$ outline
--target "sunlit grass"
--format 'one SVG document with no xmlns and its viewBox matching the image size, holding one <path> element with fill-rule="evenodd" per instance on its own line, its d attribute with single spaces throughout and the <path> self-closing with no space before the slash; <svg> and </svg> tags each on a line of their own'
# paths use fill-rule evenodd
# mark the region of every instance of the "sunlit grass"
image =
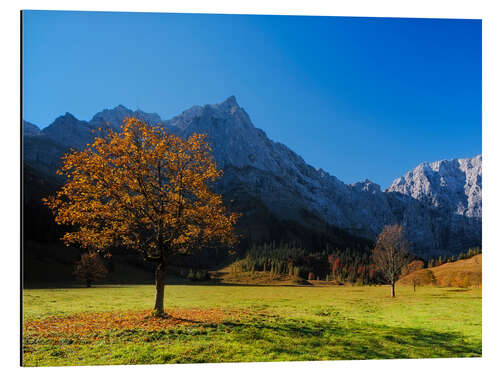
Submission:
<svg viewBox="0 0 500 375">
<path fill-rule="evenodd" d="M 126 327 L 122 329 L 110 326 L 95 333 L 91 340 L 73 333 L 57 332 L 53 336 L 25 334 L 24 364 L 29 366 L 66 365 L 170 363 L 249 361 L 317 360 L 387 358 L 459 357 L 481 355 L 481 289 L 435 288 L 418 288 L 416 293 L 409 287 L 397 287 L 397 298 L 392 299 L 388 287 L 335 287 L 168 285 L 166 289 L 166 310 L 185 312 L 187 324 L 166 324 L 158 329 Z M 154 286 L 100 286 L 95 288 L 53 289 L 30 289 L 24 291 L 24 316 L 26 322 L 39 321 L 55 316 L 75 321 L 74 314 L 81 314 L 79 319 L 107 312 L 119 314 L 126 311 L 145 311 L 153 307 Z M 190 311 L 199 310 L 208 314 L 215 309 L 243 312 L 236 318 L 229 316 L 216 320 L 189 319 Z"/>
</svg>

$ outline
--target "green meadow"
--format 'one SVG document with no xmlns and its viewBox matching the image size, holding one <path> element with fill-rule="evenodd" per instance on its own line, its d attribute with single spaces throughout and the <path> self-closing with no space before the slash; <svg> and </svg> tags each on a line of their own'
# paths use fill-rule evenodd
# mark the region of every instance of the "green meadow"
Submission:
<svg viewBox="0 0 500 375">
<path fill-rule="evenodd" d="M 41 289 L 25 289 L 23 295 L 23 366 L 34 366 L 178 363 L 339 360 L 354 359 L 479 357 L 482 353 L 481 320 L 481 289 L 423 287 L 414 292 L 412 287 L 399 285 L 396 289 L 397 297 L 391 299 L 389 286 L 238 286 L 213 285 L 167 285 L 165 299 L 168 318 L 152 318 L 147 315 L 153 305 L 154 285 L 98 286 L 90 288 Z"/>
</svg>

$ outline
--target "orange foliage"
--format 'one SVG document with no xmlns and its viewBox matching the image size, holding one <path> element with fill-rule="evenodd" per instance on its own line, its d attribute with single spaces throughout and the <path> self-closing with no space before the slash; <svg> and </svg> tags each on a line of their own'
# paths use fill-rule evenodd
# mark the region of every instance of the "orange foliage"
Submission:
<svg viewBox="0 0 500 375">
<path fill-rule="evenodd" d="M 244 311 L 215 308 L 216 309 L 166 309 L 166 318 L 151 317 L 149 311 L 102 312 L 98 313 L 84 313 L 61 317 L 51 317 L 41 320 L 26 321 L 24 325 L 24 336 L 28 341 L 39 338 L 48 339 L 54 341 L 63 340 L 68 337 L 81 340 L 98 339 L 104 336 L 106 332 L 128 330 L 161 331 L 184 325 L 194 325 L 202 327 L 208 324 L 217 324 L 227 321 L 239 320 Z"/>
<path fill-rule="evenodd" d="M 211 149 L 204 135 L 194 134 L 184 140 L 168 132 L 164 127 L 147 124 L 135 118 L 126 118 L 120 132 L 109 131 L 102 137 L 97 137 L 84 151 L 73 151 L 63 157 L 63 167 L 57 172 L 67 177 L 67 182 L 56 195 L 43 201 L 54 212 L 57 223 L 74 225 L 78 230 L 64 234 L 63 240 L 68 244 L 73 243 L 103 251 L 119 245 L 135 249 L 143 255 L 144 259 L 156 263 L 156 290 L 155 313 L 159 315 L 163 314 L 164 276 L 167 262 L 170 256 L 206 246 L 211 247 L 222 244 L 229 247 L 234 246 L 238 240 L 233 228 L 239 214 L 228 212 L 223 205 L 221 196 L 213 193 L 208 186 L 223 174 L 217 167 L 211 155 Z"/>
<path fill-rule="evenodd" d="M 74 151 L 63 157 L 64 164 L 58 173 L 67 177 L 67 182 L 55 196 L 44 201 L 55 212 L 57 224 L 77 224 L 79 230 L 65 234 L 63 240 L 67 243 L 77 243 L 84 247 L 91 247 L 101 250 L 111 246 L 122 245 L 137 249 L 148 258 L 159 259 L 178 252 L 186 252 L 195 247 L 215 241 L 232 246 L 236 241 L 233 226 L 237 218 L 236 214 L 227 213 L 223 206 L 221 196 L 211 192 L 208 185 L 222 174 L 211 157 L 211 150 L 204 135 L 194 134 L 185 141 L 159 126 L 152 126 L 134 118 L 126 118 L 121 132 L 117 133 L 110 130 L 104 137 L 96 137 L 94 143 L 82 152 Z"/>
</svg>

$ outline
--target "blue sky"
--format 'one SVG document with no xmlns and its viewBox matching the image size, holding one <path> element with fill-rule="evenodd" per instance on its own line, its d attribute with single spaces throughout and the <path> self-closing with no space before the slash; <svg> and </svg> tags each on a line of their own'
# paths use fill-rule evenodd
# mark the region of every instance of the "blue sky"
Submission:
<svg viewBox="0 0 500 375">
<path fill-rule="evenodd" d="M 368 178 L 385 188 L 396 178 L 423 161 L 475 156 L 481 152 L 481 20 L 460 20 L 214 15 L 28 11 L 23 14 L 23 117 L 43 128 L 60 115 L 69 112 L 83 120 L 89 120 L 95 112 L 122 104 L 132 109 L 156 112 L 165 120 L 196 104 L 218 103 L 233 94 L 249 114 L 255 126 L 264 130 L 271 139 L 284 143 L 316 168 L 320 167 L 348 183 Z"/>
</svg>

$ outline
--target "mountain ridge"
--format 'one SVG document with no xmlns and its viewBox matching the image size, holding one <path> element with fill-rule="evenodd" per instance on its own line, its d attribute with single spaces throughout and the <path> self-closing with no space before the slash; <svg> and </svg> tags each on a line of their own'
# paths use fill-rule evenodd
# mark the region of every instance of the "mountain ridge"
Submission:
<svg viewBox="0 0 500 375">
<path fill-rule="evenodd" d="M 395 180 L 387 190 L 382 191 L 379 185 L 368 180 L 347 184 L 320 168 L 316 169 L 305 162 L 303 158 L 285 145 L 269 139 L 264 131 L 255 127 L 246 111 L 238 105 L 236 97 L 232 96 L 220 103 L 194 106 L 166 121 L 156 114 L 130 110 L 120 105 L 111 110 L 107 109 L 97 113 L 90 121 L 82 121 L 69 114 L 59 117 L 36 137 L 26 135 L 34 146 L 45 136 L 55 143 L 79 148 L 90 142 L 91 130 L 105 125 L 117 129 L 124 116 L 140 116 L 147 121 L 161 124 L 175 134 L 184 138 L 195 132 L 207 134 L 217 164 L 225 171 L 224 176 L 217 184 L 217 190 L 225 195 L 238 198 L 238 194 L 259 197 L 277 217 L 299 221 L 303 219 L 303 212 L 307 211 L 329 224 L 344 229 L 353 234 L 374 240 L 385 224 L 401 223 L 406 226 L 408 234 L 414 245 L 414 253 L 432 256 L 435 252 L 463 250 L 463 246 L 475 246 L 480 243 L 482 178 L 481 155 L 468 159 L 455 159 L 421 164 Z M 46 145 L 40 149 L 46 153 L 46 165 L 57 160 L 57 152 L 48 153 Z M 33 162 L 34 155 L 29 153 L 24 156 Z M 460 196 L 459 200 L 453 199 L 453 193 Z M 54 167 L 45 166 L 47 171 Z"/>
</svg>

